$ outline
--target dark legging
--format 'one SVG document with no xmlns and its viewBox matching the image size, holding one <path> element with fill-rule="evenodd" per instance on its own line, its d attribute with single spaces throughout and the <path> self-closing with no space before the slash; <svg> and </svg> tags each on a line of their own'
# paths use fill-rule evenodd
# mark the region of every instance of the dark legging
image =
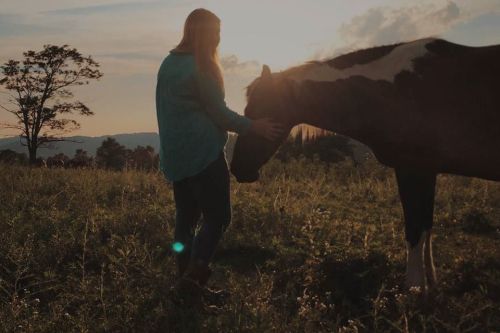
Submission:
<svg viewBox="0 0 500 333">
<path fill-rule="evenodd" d="M 176 212 L 175 242 L 183 245 L 183 249 L 178 255 L 200 260 L 208 264 L 213 256 L 217 245 L 223 233 L 229 224 L 231 219 L 229 172 L 224 154 L 221 153 L 218 158 L 197 175 L 173 183 Z M 202 214 L 204 220 L 195 236 L 195 230 Z"/>
</svg>

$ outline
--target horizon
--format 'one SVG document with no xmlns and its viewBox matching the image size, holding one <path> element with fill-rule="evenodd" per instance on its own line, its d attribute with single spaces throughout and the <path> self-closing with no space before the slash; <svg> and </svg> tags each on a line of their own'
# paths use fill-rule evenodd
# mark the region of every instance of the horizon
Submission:
<svg viewBox="0 0 500 333">
<path fill-rule="evenodd" d="M 76 99 L 88 105 L 95 115 L 90 117 L 74 116 L 83 126 L 65 136 L 103 136 L 136 133 L 157 133 L 156 113 L 154 98 L 157 70 L 163 58 L 179 41 L 185 17 L 193 8 L 204 7 L 215 12 L 222 19 L 220 53 L 226 87 L 226 100 L 229 107 L 241 114 L 246 103 L 244 88 L 259 75 L 263 64 L 268 64 L 274 72 L 312 60 L 320 60 L 358 49 L 433 36 L 443 38 L 456 43 L 477 46 L 500 44 L 500 2 L 493 0 L 480 0 L 472 2 L 464 0 L 415 1 L 405 0 L 366 0 L 347 4 L 341 0 L 308 2 L 304 0 L 289 1 L 285 11 L 282 3 L 231 1 L 176 1 L 140 0 L 133 1 L 111 0 L 73 1 L 71 5 L 62 0 L 43 0 L 31 5 L 25 0 L 14 2 L 1 1 L 3 12 L 0 16 L 0 41 L 4 47 L 0 52 L 0 63 L 13 59 L 20 59 L 24 51 L 41 49 L 43 44 L 67 44 L 78 49 L 84 55 L 92 55 L 100 64 L 104 77 L 99 81 L 73 89 Z M 7 112 L 0 111 L 0 123 L 14 120 Z M 0 129 L 0 137 L 17 136 L 17 132 Z M 4 102 L 0 94 L 0 105 Z M 279 14 L 279 24 L 275 23 Z"/>
<path fill-rule="evenodd" d="M 148 132 L 144 132 L 140 131 L 142 132 L 133 132 L 121 133 L 123 132 L 111 134 L 93 135 L 72 134 L 64 137 L 66 138 L 79 137 L 88 137 L 92 138 L 105 137 L 111 136 L 128 135 L 149 134 L 154 134 L 158 135 L 158 132 L 152 131 Z M 15 135 L 13 136 L 0 137 L 0 141 L 5 140 L 17 138 L 20 137 Z"/>
</svg>

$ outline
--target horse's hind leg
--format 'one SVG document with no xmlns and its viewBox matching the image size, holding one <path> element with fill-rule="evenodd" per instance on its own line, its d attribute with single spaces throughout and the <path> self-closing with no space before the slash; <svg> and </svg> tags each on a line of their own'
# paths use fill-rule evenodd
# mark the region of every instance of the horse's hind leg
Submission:
<svg viewBox="0 0 500 333">
<path fill-rule="evenodd" d="M 430 234 L 433 222 L 434 197 L 435 191 L 436 174 L 414 170 L 398 168 L 396 172 L 400 196 L 403 208 L 405 221 L 405 231 L 408 248 L 407 257 L 407 273 L 406 282 L 408 287 L 419 287 L 425 291 L 425 281 L 426 275 L 429 285 L 435 283 L 435 275 L 432 257 L 432 251 Z"/>
</svg>

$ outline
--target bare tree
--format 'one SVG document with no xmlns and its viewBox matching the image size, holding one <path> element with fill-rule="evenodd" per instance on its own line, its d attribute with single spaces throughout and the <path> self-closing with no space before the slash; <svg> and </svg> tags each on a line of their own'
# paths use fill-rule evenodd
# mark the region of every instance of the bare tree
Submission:
<svg viewBox="0 0 500 333">
<path fill-rule="evenodd" d="M 75 113 L 86 116 L 94 115 L 92 111 L 80 101 L 73 100 L 73 94 L 70 89 L 71 87 L 89 84 L 90 79 L 98 79 L 103 76 L 99 69 L 99 64 L 90 57 L 83 57 L 77 50 L 66 45 L 61 46 L 45 45 L 42 51 L 36 52 L 31 50 L 23 53 L 24 59 L 22 61 L 8 60 L 1 68 L 0 86 L 4 86 L 8 93 L 8 105 L 0 105 L 2 109 L 14 115 L 17 119 L 17 123 L 3 123 L 1 127 L 19 130 L 21 143 L 28 148 L 30 164 L 35 164 L 38 149 L 51 142 L 60 141 L 68 141 L 63 135 L 81 127 L 78 122 L 63 116 Z"/>
</svg>

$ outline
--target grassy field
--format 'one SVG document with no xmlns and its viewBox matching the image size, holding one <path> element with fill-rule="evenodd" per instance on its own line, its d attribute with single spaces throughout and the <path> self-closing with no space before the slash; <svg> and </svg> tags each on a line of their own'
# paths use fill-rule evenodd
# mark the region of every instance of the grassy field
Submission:
<svg viewBox="0 0 500 333">
<path fill-rule="evenodd" d="M 114 173 L 101 170 L 50 170 L 0 166 L 0 332 L 7 332 L 320 332 L 500 332 L 500 183 L 444 175 L 439 177 L 435 214 L 435 255 L 439 284 L 426 299 L 404 291 L 405 247 L 401 208 L 392 171 L 370 161 L 357 169 L 347 162 L 328 167 L 322 163 L 299 160 L 288 164 L 272 161 L 263 171 L 261 181 L 252 185 L 232 183 L 233 220 L 216 255 L 213 285 L 227 288 L 232 294 L 219 314 L 198 314 L 175 306 L 169 298 L 169 289 L 175 281 L 175 266 L 170 250 L 174 225 L 174 206 L 171 188 L 160 174 L 133 172 Z"/>
</svg>

